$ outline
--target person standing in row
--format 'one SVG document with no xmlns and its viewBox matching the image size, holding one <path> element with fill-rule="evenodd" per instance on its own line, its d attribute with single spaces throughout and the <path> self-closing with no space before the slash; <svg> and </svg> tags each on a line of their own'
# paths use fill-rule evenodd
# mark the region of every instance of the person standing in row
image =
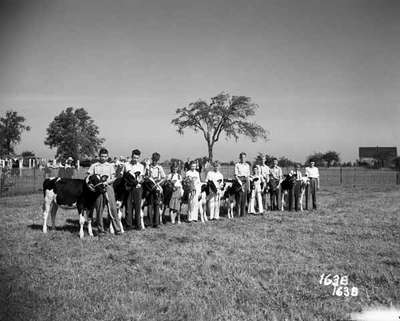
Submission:
<svg viewBox="0 0 400 321">
<path fill-rule="evenodd" d="M 236 197 L 236 215 L 237 217 L 246 215 L 247 197 L 249 181 L 250 171 L 250 165 L 247 163 L 245 161 L 247 155 L 244 151 L 239 154 L 239 162 L 235 164 L 234 174 L 236 178 L 242 186 L 241 190 Z"/>
<path fill-rule="evenodd" d="M 136 180 L 136 185 L 131 187 L 131 189 L 128 194 L 126 206 L 126 219 L 127 229 L 133 229 L 133 210 L 135 210 L 135 221 L 137 229 L 142 229 L 141 224 L 141 207 L 142 193 L 142 189 L 141 182 L 142 184 L 145 171 L 144 166 L 139 161 L 141 154 L 140 150 L 136 149 L 132 151 L 131 161 L 124 166 L 123 174 L 128 173 L 133 176 Z"/>
<path fill-rule="evenodd" d="M 270 195 L 271 201 L 270 199 L 271 205 L 271 210 L 278 210 L 281 206 L 281 190 L 280 186 L 283 179 L 282 169 L 278 166 L 278 161 L 275 157 L 275 159 L 273 159 L 273 165 L 270 169 L 270 178 L 274 179 L 276 181 L 277 185 L 275 190 L 270 190 Z"/>
<path fill-rule="evenodd" d="M 154 180 L 157 185 L 157 189 L 159 190 L 159 193 L 151 192 L 150 197 L 148 211 L 149 223 L 151 227 L 157 228 L 160 223 L 160 207 L 162 200 L 161 201 L 162 189 L 160 185 L 165 179 L 166 177 L 163 167 L 157 163 L 160 161 L 160 154 L 156 152 L 152 154 L 152 160 L 150 166 L 146 170 L 146 175 Z"/>
<path fill-rule="evenodd" d="M 265 210 L 269 209 L 268 208 L 267 186 L 269 181 L 270 169 L 268 165 L 266 165 L 266 157 L 263 153 L 259 158 L 259 163 L 256 165 L 259 167 L 259 171 L 264 180 L 264 187 L 262 193 L 262 197 L 264 211 Z"/>
<path fill-rule="evenodd" d="M 196 222 L 198 221 L 199 204 L 199 200 L 198 199 L 200 195 L 201 191 L 201 183 L 199 173 L 196 169 L 196 163 L 197 162 L 193 161 L 190 164 L 190 169 L 186 172 L 185 177 L 187 177 L 191 179 L 194 185 L 195 189 L 195 190 L 190 193 L 188 203 L 188 221 L 191 222 L 193 221 Z"/>
<path fill-rule="evenodd" d="M 98 175 L 106 180 L 103 182 L 105 186 L 105 191 L 102 195 L 101 193 L 96 200 L 95 206 L 97 217 L 97 222 L 99 236 L 105 234 L 103 219 L 103 215 L 104 207 L 107 206 L 109 215 L 116 235 L 121 234 L 120 225 L 120 221 L 118 217 L 115 197 L 114 190 L 112 184 L 115 180 L 115 170 L 114 165 L 108 162 L 108 153 L 107 149 L 103 148 L 99 152 L 99 161 L 91 165 L 87 172 L 86 182 L 88 182 L 88 177 L 91 175 Z M 91 217 L 93 214 L 93 209 L 90 215 Z"/>
<path fill-rule="evenodd" d="M 300 202 L 299 204 L 300 199 L 301 187 L 302 177 L 301 168 L 299 164 L 295 164 L 295 166 L 294 175 L 296 179 L 295 184 L 293 189 L 294 197 L 294 205 L 295 211 L 299 211 L 300 209 Z"/>
<path fill-rule="evenodd" d="M 250 201 L 248 211 L 249 214 L 263 214 L 264 211 L 262 197 L 262 187 L 264 186 L 265 182 L 263 177 L 261 174 L 260 170 L 260 166 L 255 165 L 253 169 L 254 172 L 250 179 L 251 179 L 251 190 Z M 255 208 L 257 204 L 257 206 L 258 211 L 256 212 Z"/>
<path fill-rule="evenodd" d="M 207 174 L 206 179 L 207 183 L 209 181 L 213 182 L 216 188 L 216 191 L 210 191 L 208 202 L 208 208 L 209 212 L 210 220 L 219 220 L 220 205 L 221 189 L 223 182 L 223 174 L 219 170 L 219 161 L 214 161 L 212 165 L 214 167 Z"/>
<path fill-rule="evenodd" d="M 167 175 L 167 180 L 171 181 L 172 182 L 174 187 L 169 206 L 171 221 L 172 224 L 175 224 L 175 219 L 177 215 L 177 224 L 181 224 L 180 212 L 181 208 L 181 199 L 183 195 L 182 181 L 182 177 L 178 172 L 178 166 L 175 162 L 171 166 L 171 173 Z"/>
<path fill-rule="evenodd" d="M 317 202 L 316 191 L 319 190 L 320 185 L 319 180 L 319 171 L 317 167 L 315 167 L 315 162 L 311 160 L 309 168 L 307 166 L 305 170 L 306 176 L 310 179 L 310 183 L 307 185 L 306 192 L 306 210 L 310 209 L 309 208 L 309 199 L 311 195 L 312 201 L 312 207 L 315 211 L 317 208 Z"/>
</svg>

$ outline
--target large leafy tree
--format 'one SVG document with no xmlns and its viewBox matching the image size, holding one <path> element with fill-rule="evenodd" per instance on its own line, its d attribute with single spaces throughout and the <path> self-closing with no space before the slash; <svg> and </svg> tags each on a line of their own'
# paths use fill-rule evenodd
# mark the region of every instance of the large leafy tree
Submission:
<svg viewBox="0 0 400 321">
<path fill-rule="evenodd" d="M 99 137 L 99 130 L 97 126 L 84 108 L 78 108 L 68 107 L 68 108 L 55 117 L 47 129 L 47 136 L 44 143 L 51 148 L 57 148 L 56 157 L 66 158 L 71 156 L 75 159 L 81 159 L 95 156 L 96 152 L 101 146 L 105 139 Z"/>
<path fill-rule="evenodd" d="M 191 103 L 186 107 L 176 109 L 177 117 L 170 122 L 176 126 L 179 133 L 183 134 L 185 129 L 189 128 L 197 132 L 202 132 L 208 148 L 208 158 L 212 161 L 214 145 L 219 141 L 221 135 L 225 135 L 226 139 L 234 138 L 237 142 L 240 136 L 248 136 L 253 142 L 260 138 L 267 140 L 267 134 L 265 129 L 254 122 L 249 121 L 250 117 L 254 116 L 258 105 L 252 102 L 250 97 L 242 96 L 232 96 L 226 93 L 221 93 L 209 101 L 201 100 Z"/>
<path fill-rule="evenodd" d="M 24 131 L 29 131 L 30 127 L 24 124 L 25 118 L 21 116 L 15 111 L 6 111 L 5 116 L 0 118 L 0 156 L 6 156 L 14 154 L 14 148 L 21 140 L 21 136 Z"/>
<path fill-rule="evenodd" d="M 335 151 L 329 151 L 323 154 L 323 161 L 324 159 L 327 163 L 328 167 L 330 166 L 334 166 L 334 165 L 339 163 L 340 161 L 339 153 Z"/>
<path fill-rule="evenodd" d="M 283 156 L 278 159 L 278 165 L 281 167 L 285 167 L 285 168 L 289 167 L 293 167 L 296 163 L 296 162 L 291 160 L 284 156 Z"/>
<path fill-rule="evenodd" d="M 317 152 L 308 156 L 305 164 L 307 165 L 312 161 L 314 161 L 316 166 L 325 166 L 324 154 L 320 152 Z"/>
<path fill-rule="evenodd" d="M 273 163 L 273 161 L 276 157 L 272 155 L 268 154 L 266 154 L 259 152 L 256 157 L 255 159 L 255 163 L 257 163 L 257 164 L 261 162 L 262 156 L 266 157 L 265 158 L 265 164 L 269 166 L 271 166 Z"/>
</svg>

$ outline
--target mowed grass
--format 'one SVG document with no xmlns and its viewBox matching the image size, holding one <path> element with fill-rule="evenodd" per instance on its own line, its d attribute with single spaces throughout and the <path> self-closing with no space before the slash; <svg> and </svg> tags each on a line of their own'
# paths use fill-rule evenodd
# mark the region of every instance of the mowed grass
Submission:
<svg viewBox="0 0 400 321">
<path fill-rule="evenodd" d="M 349 318 L 349 313 L 359 311 L 364 307 L 378 305 L 398 305 L 400 301 L 400 191 L 398 187 L 326 189 L 319 192 L 320 210 L 311 212 L 273 212 L 261 217 L 251 216 L 216 222 L 175 225 L 170 224 L 156 230 L 150 228 L 140 232 L 131 230 L 121 237 L 86 238 L 81 241 L 78 236 L 77 215 L 76 210 L 60 210 L 57 217 L 57 230 L 44 235 L 42 231 L 41 195 L 23 196 L 0 199 L 0 216 L 2 220 L 0 235 L 1 320 L 191 320 L 336 320 Z M 349 287 L 358 287 L 359 293 L 357 297 L 332 296 L 333 287 L 319 284 L 322 272 L 349 276 Z"/>
</svg>

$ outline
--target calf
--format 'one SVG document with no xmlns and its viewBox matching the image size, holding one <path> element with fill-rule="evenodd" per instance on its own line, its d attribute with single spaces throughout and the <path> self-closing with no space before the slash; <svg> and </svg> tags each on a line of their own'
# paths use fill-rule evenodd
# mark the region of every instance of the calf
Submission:
<svg viewBox="0 0 400 321">
<path fill-rule="evenodd" d="M 122 216 L 121 209 L 122 207 L 126 207 L 126 202 L 128 194 L 132 189 L 134 187 L 139 183 L 137 178 L 140 174 L 140 172 L 135 173 L 135 177 L 127 171 L 123 176 L 115 180 L 113 186 L 117 203 L 118 205 L 119 216 Z M 162 191 L 152 178 L 145 177 L 142 183 L 142 196 L 140 210 L 140 228 L 143 229 L 145 228 L 144 221 L 144 207 L 147 206 L 149 198 L 152 193 L 158 193 L 160 200 Z"/>
<path fill-rule="evenodd" d="M 303 177 L 299 180 L 295 180 L 297 178 L 289 173 L 281 183 L 282 193 L 282 201 L 281 210 L 284 211 L 284 199 L 285 195 L 290 193 L 294 193 L 295 201 L 295 209 L 298 210 L 298 203 L 300 206 L 300 211 L 303 211 L 303 201 L 307 185 L 309 184 L 309 177 Z M 288 197 L 288 201 L 290 202 L 292 201 L 292 197 Z M 289 211 L 292 207 L 292 204 L 289 204 Z M 298 196 L 298 199 L 295 198 Z"/>
<path fill-rule="evenodd" d="M 47 219 L 50 211 L 51 212 L 52 226 L 55 229 L 55 219 L 59 204 L 60 205 L 71 205 L 76 203 L 79 215 L 80 230 L 79 234 L 81 239 L 84 237 L 83 224 L 84 226 L 85 218 L 84 214 L 86 210 L 92 212 L 93 211 L 97 197 L 105 191 L 103 181 L 99 175 L 92 175 L 88 177 L 88 183 L 84 180 L 80 179 L 62 178 L 49 178 L 44 180 L 43 185 L 44 200 L 43 205 L 43 215 L 44 219 L 43 226 L 43 232 L 47 234 Z M 91 237 L 93 234 L 91 222 L 92 218 L 88 216 L 88 232 Z"/>
<path fill-rule="evenodd" d="M 225 180 L 225 183 L 222 190 L 222 199 L 224 203 L 228 203 L 228 207 L 227 212 L 228 218 L 231 219 L 233 218 L 234 209 L 236 205 L 236 199 L 239 194 L 243 189 L 243 186 L 241 182 L 236 179 L 231 180 L 227 179 L 229 180 Z"/>
<path fill-rule="evenodd" d="M 306 189 L 307 189 L 307 187 L 310 183 L 310 179 L 306 176 L 305 176 L 301 178 L 301 180 L 297 182 L 300 186 L 300 196 L 299 201 L 300 207 L 300 211 L 303 211 L 303 201 Z"/>
<path fill-rule="evenodd" d="M 275 178 L 271 175 L 270 174 L 270 178 L 267 184 L 267 189 L 270 195 L 270 198 L 271 210 L 278 210 L 280 206 L 280 180 Z"/>
<path fill-rule="evenodd" d="M 289 206 L 289 210 L 293 209 L 292 208 L 292 197 L 293 189 L 295 185 L 296 181 L 296 177 L 290 173 L 286 175 L 285 175 L 283 180 L 281 183 L 281 211 L 284 211 L 285 201 L 285 196 L 287 195 Z"/>
<path fill-rule="evenodd" d="M 209 188 L 210 188 L 208 183 L 202 183 L 200 188 L 200 192 L 197 196 L 197 199 L 195 199 L 197 192 L 195 184 L 193 180 L 189 177 L 185 177 L 182 182 L 183 191 L 184 191 L 182 199 L 182 204 L 187 204 L 188 208 L 188 213 L 196 207 L 200 215 L 200 219 L 202 223 L 208 221 L 206 214 L 206 210 L 205 208 L 207 200 L 207 196 L 209 192 Z"/>
<path fill-rule="evenodd" d="M 162 184 L 161 182 L 162 194 L 162 204 L 163 206 L 161 218 L 161 223 L 165 223 L 165 212 L 168 207 L 169 209 L 169 205 L 174 191 L 174 184 L 173 182 L 169 180 L 165 180 Z"/>
</svg>

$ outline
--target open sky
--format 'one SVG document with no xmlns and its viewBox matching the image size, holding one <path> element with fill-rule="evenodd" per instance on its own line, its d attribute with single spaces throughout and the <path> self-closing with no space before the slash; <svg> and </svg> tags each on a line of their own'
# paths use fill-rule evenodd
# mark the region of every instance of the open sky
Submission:
<svg viewBox="0 0 400 321">
<path fill-rule="evenodd" d="M 252 157 L 261 152 L 301 161 L 314 151 L 337 150 L 345 161 L 357 159 L 359 146 L 400 146 L 400 1 L 394 0 L 289 0 L 134 0 L 130 1 L 78 0 L 61 1 L 57 0 L 0 0 L 0 114 L 12 108 L 25 116 L 32 130 L 24 136 L 16 151 L 31 150 L 42 157 L 52 157 L 56 152 L 44 146 L 47 125 L 67 106 L 84 107 L 94 119 L 106 141 L 105 145 L 113 155 L 129 155 L 133 148 L 140 148 L 146 156 L 155 151 L 160 152 L 163 159 L 174 157 L 182 158 L 207 155 L 207 148 L 202 136 L 189 133 L 179 136 L 170 123 L 176 109 L 200 98 L 207 99 L 223 91 L 236 95 L 250 96 L 260 106 L 255 120 L 270 132 L 269 141 L 253 143 L 245 137 L 237 142 L 221 140 L 215 147 L 215 158 L 222 160 L 236 159 L 239 151 L 246 151 Z"/>
</svg>

